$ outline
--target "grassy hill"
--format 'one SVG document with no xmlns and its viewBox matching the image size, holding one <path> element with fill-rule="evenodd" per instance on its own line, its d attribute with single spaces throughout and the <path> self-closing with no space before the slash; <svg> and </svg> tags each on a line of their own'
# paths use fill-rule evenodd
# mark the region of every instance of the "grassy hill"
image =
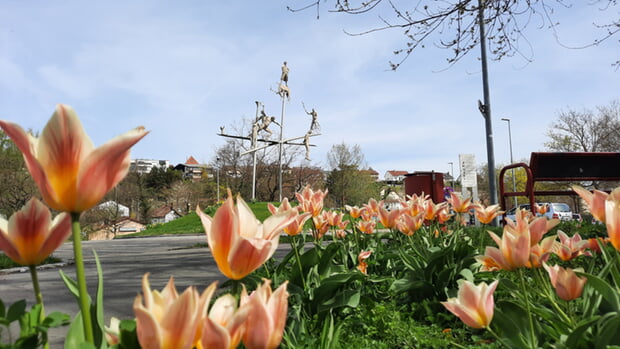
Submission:
<svg viewBox="0 0 620 349">
<path fill-rule="evenodd" d="M 125 235 L 119 238 L 142 236 L 177 235 L 182 234 L 200 234 L 205 232 L 198 216 L 195 212 L 191 212 L 191 213 L 168 223 L 149 226 L 146 230 L 138 233 Z M 253 203 L 247 203 L 252 210 L 257 218 L 262 221 L 271 215 L 267 207 L 267 202 L 257 202 Z M 215 213 L 215 207 L 210 206 L 203 211 L 211 216 Z"/>
</svg>

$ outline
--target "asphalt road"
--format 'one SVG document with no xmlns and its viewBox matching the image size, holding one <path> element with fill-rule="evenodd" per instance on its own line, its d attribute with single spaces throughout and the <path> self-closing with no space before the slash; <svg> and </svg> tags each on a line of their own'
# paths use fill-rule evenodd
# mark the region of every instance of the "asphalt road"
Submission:
<svg viewBox="0 0 620 349">
<path fill-rule="evenodd" d="M 94 256 L 92 250 L 96 251 L 102 264 L 104 284 L 104 304 L 106 324 L 112 316 L 122 319 L 134 318 L 132 306 L 136 296 L 141 290 L 141 278 L 146 273 L 150 273 L 149 279 L 152 289 L 162 289 L 172 275 L 180 292 L 189 286 L 196 286 L 200 292 L 214 281 L 224 282 L 226 279 L 217 268 L 210 252 L 207 247 L 189 248 L 199 244 L 206 244 L 206 238 L 203 234 L 194 236 L 180 236 L 126 239 L 105 241 L 84 241 L 83 248 L 89 293 L 94 296 L 96 289 L 96 269 Z M 38 271 L 46 312 L 60 311 L 74 316 L 79 309 L 74 298 L 66 289 L 59 275 L 59 269 L 75 278 L 75 268 L 73 264 L 73 251 L 71 243 L 66 243 L 53 255 L 69 263 L 69 265 Z M 0 297 L 6 305 L 25 298 L 30 306 L 35 302 L 29 272 L 24 268 L 24 272 L 0 273 Z M 51 348 L 61 348 L 66 328 L 54 329 L 50 336 Z M 284 253 L 289 245 L 281 246 L 278 254 Z"/>
</svg>

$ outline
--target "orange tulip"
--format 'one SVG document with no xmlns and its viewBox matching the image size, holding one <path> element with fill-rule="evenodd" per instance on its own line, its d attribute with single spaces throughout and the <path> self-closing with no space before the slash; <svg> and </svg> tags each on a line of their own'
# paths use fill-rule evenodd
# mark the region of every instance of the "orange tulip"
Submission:
<svg viewBox="0 0 620 349">
<path fill-rule="evenodd" d="M 530 258 L 529 262 L 526 266 L 529 268 L 538 268 L 542 266 L 542 263 L 547 261 L 554 249 L 556 242 L 556 236 L 550 236 L 545 238 L 537 244 L 531 246 L 530 251 Z"/>
<path fill-rule="evenodd" d="M 425 219 L 429 221 L 430 221 L 434 220 L 439 212 L 447 208 L 446 204 L 444 203 L 435 204 L 432 200 L 429 200 L 425 201 Z"/>
<path fill-rule="evenodd" d="M 608 197 L 608 194 L 602 191 L 598 190 L 594 190 L 591 192 L 578 185 L 573 185 L 572 188 L 586 203 L 593 217 L 599 221 L 605 223 L 605 202 Z"/>
<path fill-rule="evenodd" d="M 616 250 L 620 251 L 620 187 L 613 190 L 606 201 L 605 205 L 605 220 L 607 228 L 610 243 L 613 245 Z"/>
<path fill-rule="evenodd" d="M 308 186 L 306 186 L 301 193 L 295 193 L 296 197 L 300 204 L 301 210 L 304 212 L 308 212 L 312 214 L 312 217 L 317 217 L 321 212 L 323 208 L 323 203 L 324 199 L 328 192 L 327 190 L 323 191 L 320 190 L 314 191 Z"/>
<path fill-rule="evenodd" d="M 504 227 L 504 231 L 508 231 L 514 235 L 521 235 L 526 234 L 530 236 L 530 242 L 532 246 L 538 243 L 548 231 L 561 222 L 557 219 L 553 219 L 549 220 L 545 217 L 537 217 L 532 219 L 528 211 L 524 210 L 517 210 L 514 223 L 510 218 L 506 218 L 506 223 Z"/>
<path fill-rule="evenodd" d="M 197 291 L 192 287 L 187 288 L 181 295 L 177 293 L 172 276 L 163 291 L 151 291 L 147 273 L 142 278 L 143 295 L 138 295 L 134 302 L 133 307 L 136 318 L 137 334 L 139 342 L 142 348 L 157 349 L 175 348 L 188 349 L 195 347 L 198 326 L 202 318 L 201 310 L 203 309 L 203 304 Z"/>
<path fill-rule="evenodd" d="M 311 217 L 315 228 L 315 233 L 318 235 L 314 237 L 317 239 L 322 238 L 329 230 L 328 214 L 327 211 L 323 211 L 321 214 L 315 217 Z"/>
<path fill-rule="evenodd" d="M 371 215 L 374 216 L 378 215 L 379 209 L 382 205 L 383 207 L 383 201 L 381 201 L 377 202 L 375 199 L 371 198 L 366 205 L 365 203 L 364 206 Z"/>
<path fill-rule="evenodd" d="M 514 270 L 527 265 L 529 260 L 531 251 L 529 234 L 514 234 L 505 229 L 501 238 L 492 232 L 488 232 L 491 237 L 497 244 L 499 248 L 491 247 L 486 247 L 484 256 L 475 257 L 486 267 L 495 266 L 499 269 L 506 270 Z"/>
<path fill-rule="evenodd" d="M 447 211 L 449 210 L 444 209 L 443 210 L 439 210 L 436 215 L 436 218 L 439 223 L 444 224 L 448 222 L 454 215 L 455 214 Z M 465 225 L 466 225 L 466 221 L 463 216 L 460 223 L 460 224 Z"/>
<path fill-rule="evenodd" d="M 400 232 L 406 235 L 410 236 L 414 234 L 418 230 L 421 228 L 424 222 L 424 216 L 422 212 L 413 217 L 407 213 L 401 215 L 399 220 L 397 222 L 397 227 Z"/>
<path fill-rule="evenodd" d="M 575 299 L 581 296 L 585 284 L 587 280 L 585 277 L 578 277 L 575 273 L 575 271 L 584 271 L 580 268 L 573 270 L 569 268 L 563 268 L 557 265 L 551 267 L 544 263 L 543 266 L 548 272 L 552 286 L 554 287 L 558 296 L 562 299 L 568 301 Z"/>
<path fill-rule="evenodd" d="M 581 255 L 591 256 L 590 252 L 585 250 L 589 247 L 589 242 L 586 240 L 582 240 L 579 234 L 575 233 L 571 239 L 562 231 L 558 231 L 558 235 L 560 242 L 555 244 L 555 253 L 560 259 L 564 261 L 568 261 L 573 259 Z"/>
<path fill-rule="evenodd" d="M 295 218 L 298 213 L 293 210 L 285 211 L 269 217 L 261 224 L 256 218 L 251 210 L 242 198 L 238 195 L 236 207 L 233 201 L 232 193 L 228 189 L 228 198 L 216 212 L 213 218 L 207 215 L 197 206 L 196 212 L 200 218 L 207 237 L 207 241 L 216 263 L 221 272 L 229 278 L 238 280 L 246 276 L 258 268 L 273 255 L 277 248 L 280 234 Z"/>
<path fill-rule="evenodd" d="M 0 217 L 0 249 L 10 258 L 17 263 L 22 265 L 33 266 L 39 264 L 62 244 L 63 244 L 71 233 L 71 220 L 69 215 L 65 213 L 58 214 L 52 222 L 50 210 L 36 198 L 31 198 L 22 209 L 16 212 L 9 218 L 8 222 Z"/>
<path fill-rule="evenodd" d="M 353 206 L 345 205 L 345 209 L 349 212 L 350 216 L 355 219 L 360 217 L 362 214 L 366 209 L 365 207 L 360 208 L 356 206 Z"/>
<path fill-rule="evenodd" d="M 370 220 L 371 221 L 359 221 L 357 225 L 358 230 L 366 234 L 373 234 L 376 224 L 374 221 Z"/>
<path fill-rule="evenodd" d="M 383 207 L 379 207 L 378 210 L 378 215 L 381 222 L 384 227 L 390 229 L 396 228 L 396 224 L 402 212 L 400 209 L 393 209 L 389 211 Z"/>
<path fill-rule="evenodd" d="M 366 259 L 368 259 L 372 253 L 372 251 L 368 250 L 370 251 L 363 251 L 359 253 L 358 258 L 358 264 L 357 269 L 364 274 L 367 275 L 367 269 L 368 265 L 366 261 Z"/>
<path fill-rule="evenodd" d="M 214 303 L 208 313 L 202 321 L 197 349 L 230 349 L 237 348 L 241 340 L 244 328 L 244 324 L 250 312 L 250 306 L 241 307 L 237 308 L 237 300 L 232 294 L 226 294 L 219 297 Z M 210 300 L 215 290 L 215 287 L 209 287 L 206 291 L 204 296 L 206 307 L 210 302 Z"/>
<path fill-rule="evenodd" d="M 245 332 L 242 338 L 244 346 L 249 349 L 272 349 L 278 347 L 282 339 L 287 317 L 288 305 L 287 281 L 272 292 L 270 280 L 265 280 L 264 283 L 248 296 L 244 287 L 240 301 L 241 307 L 250 306 L 249 314 L 245 323 Z"/>
<path fill-rule="evenodd" d="M 106 193 L 119 183 L 128 172 L 130 159 L 129 149 L 147 134 L 142 126 L 114 138 L 99 148 L 94 148 L 92 142 L 85 132 L 77 115 L 71 107 L 62 104 L 58 106 L 38 139 L 27 133 L 19 125 L 5 121 L 0 121 L 0 126 L 13 141 L 23 154 L 26 165 L 39 189 L 44 200 L 50 207 L 56 210 L 74 213 L 80 213 L 96 205 Z"/>
<path fill-rule="evenodd" d="M 474 208 L 477 219 L 483 224 L 489 224 L 498 216 L 504 213 L 504 211 L 501 211 L 499 205 L 491 205 L 486 207 L 482 205 L 475 205 Z"/>
<path fill-rule="evenodd" d="M 288 235 L 293 236 L 300 234 L 303 230 L 305 222 L 311 217 L 311 213 L 304 213 L 300 214 L 297 214 L 292 222 L 284 228 L 284 232 Z M 290 204 L 287 198 L 284 198 L 281 205 L 277 208 L 272 204 L 268 202 L 268 209 L 272 214 L 276 214 L 287 211 L 292 210 L 299 213 L 299 206 L 293 208 Z"/>
<path fill-rule="evenodd" d="M 460 285 L 457 298 L 451 298 L 444 302 L 441 302 L 448 310 L 458 317 L 468 326 L 479 329 L 488 327 L 492 320 L 494 313 L 494 303 L 493 294 L 497 286 L 498 282 L 497 280 L 488 285 L 483 282 L 478 285 L 475 285 L 469 281 L 465 281 Z"/>
<path fill-rule="evenodd" d="M 451 204 L 453 210 L 458 213 L 468 213 L 472 205 L 471 202 L 471 198 L 468 198 L 464 199 L 458 194 L 454 192 L 450 192 L 450 196 L 451 197 L 446 200 Z"/>
<path fill-rule="evenodd" d="M 271 203 L 268 203 L 268 209 L 272 215 L 282 212 L 290 210 L 294 208 L 289 204 L 288 198 L 284 198 L 281 203 L 279 207 L 277 207 Z"/>
</svg>

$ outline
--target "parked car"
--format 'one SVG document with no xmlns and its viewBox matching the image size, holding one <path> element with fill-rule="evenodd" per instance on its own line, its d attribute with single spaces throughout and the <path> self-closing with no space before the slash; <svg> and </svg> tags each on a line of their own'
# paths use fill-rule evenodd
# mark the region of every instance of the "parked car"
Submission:
<svg viewBox="0 0 620 349">
<path fill-rule="evenodd" d="M 563 203 L 539 203 L 536 205 L 540 206 L 547 205 L 548 207 L 545 216 L 549 219 L 571 220 L 575 218 L 573 218 L 573 214 L 570 208 L 567 204 Z M 506 212 L 505 217 L 510 219 L 514 221 L 516 217 L 516 210 L 513 206 L 513 208 Z M 521 204 L 517 206 L 519 209 L 523 209 L 530 210 L 530 204 Z"/>
<path fill-rule="evenodd" d="M 549 219 L 572 220 L 573 218 L 573 214 L 568 204 L 562 203 L 543 203 L 538 205 L 543 205 L 547 204 L 548 206 L 547 212 L 545 214 Z"/>
</svg>

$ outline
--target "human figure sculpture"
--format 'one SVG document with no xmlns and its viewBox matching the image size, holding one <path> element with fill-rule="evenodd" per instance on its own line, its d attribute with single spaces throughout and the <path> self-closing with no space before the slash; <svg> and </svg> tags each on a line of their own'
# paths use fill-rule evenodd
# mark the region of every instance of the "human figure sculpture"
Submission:
<svg viewBox="0 0 620 349">
<path fill-rule="evenodd" d="M 257 135 L 259 131 L 263 131 L 267 133 L 268 133 L 267 139 L 268 137 L 269 139 L 272 135 L 272 131 L 268 129 L 271 123 L 275 123 L 276 125 L 280 125 L 275 121 L 275 117 L 271 116 L 273 117 L 268 116 L 262 109 L 261 114 L 261 116 L 257 122 L 255 123 L 257 126 Z M 260 125 L 258 125 L 259 120 L 260 121 Z"/>
<path fill-rule="evenodd" d="M 288 86 L 281 83 L 280 83 L 277 94 L 284 98 L 285 97 L 290 100 L 290 90 Z"/>
<path fill-rule="evenodd" d="M 254 148 L 256 147 L 257 143 L 258 134 L 259 128 L 260 127 L 257 119 L 252 125 L 252 132 L 250 137 L 251 141 L 251 147 Z"/>
<path fill-rule="evenodd" d="M 310 140 L 311 132 L 310 130 L 305 134 L 304 139 L 304 144 L 306 152 L 305 159 L 309 161 L 311 160 L 309 154 L 310 156 Z"/>
<path fill-rule="evenodd" d="M 281 76 L 281 82 L 284 82 L 287 86 L 288 84 L 288 79 L 289 69 L 285 60 L 281 68 L 282 71 Z"/>
<path fill-rule="evenodd" d="M 312 117 L 312 119 L 310 127 L 309 132 L 315 131 L 319 131 L 320 130 L 320 126 L 318 122 L 318 115 L 314 108 L 313 107 L 309 113 L 302 101 L 302 104 L 306 113 Z"/>
</svg>

